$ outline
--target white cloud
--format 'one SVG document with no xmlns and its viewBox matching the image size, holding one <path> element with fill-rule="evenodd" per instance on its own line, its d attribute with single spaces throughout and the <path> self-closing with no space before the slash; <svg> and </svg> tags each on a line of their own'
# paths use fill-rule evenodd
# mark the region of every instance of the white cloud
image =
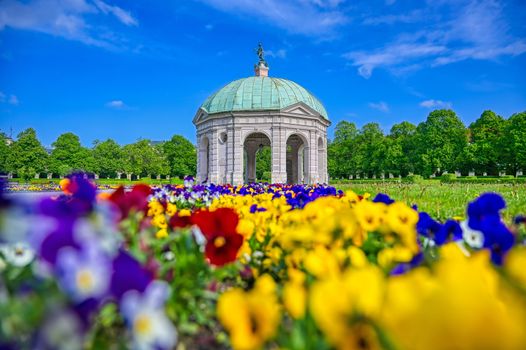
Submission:
<svg viewBox="0 0 526 350">
<path fill-rule="evenodd" d="M 0 103 L 7 103 L 13 105 L 18 105 L 19 103 L 19 101 L 16 95 L 10 94 L 9 96 L 3 92 L 1 90 L 0 92 Z"/>
<path fill-rule="evenodd" d="M 106 104 L 107 107 L 115 109 L 126 109 L 129 107 L 121 100 L 113 100 L 107 103 Z"/>
<path fill-rule="evenodd" d="M 376 110 L 386 113 L 389 112 L 389 107 L 385 102 L 381 101 L 377 103 L 374 103 L 372 102 L 368 104 L 369 107 Z"/>
<path fill-rule="evenodd" d="M 400 34 L 392 41 L 384 44 L 373 50 L 356 50 L 348 52 L 344 55 L 357 70 L 362 77 L 369 78 L 375 68 L 384 68 L 395 74 L 402 74 L 426 67 L 431 67 L 449 64 L 470 59 L 481 60 L 495 60 L 504 56 L 517 56 L 526 52 L 526 40 L 511 35 L 509 26 L 504 17 L 500 3 L 496 0 L 461 0 L 457 1 L 438 1 L 430 2 L 430 6 L 422 16 L 428 16 L 426 20 L 426 29 L 418 32 Z M 367 19 L 363 23 L 374 24 L 387 24 L 399 21 L 409 21 L 413 19 L 411 15 L 390 15 Z M 443 18 L 436 17 L 433 13 L 444 12 Z"/>
<path fill-rule="evenodd" d="M 278 0 L 267 0 L 263 1 L 249 0 L 201 0 L 201 1 L 221 11 L 236 15 L 264 21 L 292 33 L 314 36 L 322 36 L 334 34 L 336 28 L 348 22 L 348 18 L 343 12 L 339 10 L 339 5 L 344 1 L 334 0 L 325 1 L 319 0 L 292 0 L 288 1 Z"/>
<path fill-rule="evenodd" d="M 10 95 L 9 100 L 8 98 L 8 103 L 12 105 L 18 105 L 19 103 L 19 101 L 16 95 Z"/>
<path fill-rule="evenodd" d="M 282 58 L 286 58 L 287 54 L 287 51 L 284 49 L 279 49 L 277 50 L 265 50 L 265 56 L 269 57 Z"/>
<path fill-rule="evenodd" d="M 395 66 L 407 61 L 438 54 L 447 50 L 445 46 L 431 44 L 405 43 L 397 43 L 378 50 L 374 52 L 356 51 L 345 54 L 344 57 L 351 60 L 353 66 L 358 66 L 358 73 L 365 78 L 369 78 L 376 67 L 389 66 Z"/>
<path fill-rule="evenodd" d="M 422 107 L 429 108 L 451 108 L 452 105 L 451 102 L 447 102 L 439 100 L 429 99 L 430 100 L 426 100 L 422 101 L 419 105 Z"/>
<path fill-rule="evenodd" d="M 380 25 L 384 24 L 389 25 L 400 23 L 413 23 L 425 20 L 424 12 L 420 10 L 416 10 L 406 13 L 399 14 L 393 15 L 394 14 L 385 15 L 374 17 L 368 17 L 364 19 L 363 24 L 370 25 Z"/>
<path fill-rule="evenodd" d="M 124 24 L 128 26 L 137 26 L 138 24 L 137 20 L 131 15 L 131 13 L 117 6 L 108 5 L 108 4 L 100 0 L 93 0 L 95 4 L 103 14 L 112 14 L 120 21 Z"/>
<path fill-rule="evenodd" d="M 0 31 L 7 27 L 24 30 L 32 30 L 73 40 L 100 47 L 114 47 L 117 36 L 103 27 L 99 27 L 85 22 L 88 16 L 111 14 L 126 25 L 137 25 L 137 20 L 128 12 L 119 7 L 110 5 L 100 0 L 94 0 L 94 3 L 83 0 L 36 0 L 32 1 L 2 0 L 0 4 Z"/>
<path fill-rule="evenodd" d="M 347 0 L 305 0 L 305 2 L 308 2 L 316 5 L 322 8 L 332 8 L 337 7 L 341 4 L 345 2 Z"/>
</svg>

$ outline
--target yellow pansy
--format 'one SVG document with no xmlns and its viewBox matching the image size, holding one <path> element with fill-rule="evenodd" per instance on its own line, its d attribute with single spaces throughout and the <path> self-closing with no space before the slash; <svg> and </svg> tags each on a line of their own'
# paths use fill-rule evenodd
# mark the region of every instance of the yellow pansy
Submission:
<svg viewBox="0 0 526 350">
<path fill-rule="evenodd" d="M 177 211 L 177 207 L 176 205 L 172 203 L 168 203 L 166 209 L 166 214 L 170 216 L 170 217 L 175 215 Z"/>
<path fill-rule="evenodd" d="M 385 288 L 384 278 L 381 271 L 377 267 L 369 266 L 359 269 L 350 269 L 338 277 L 328 278 L 317 282 L 312 286 L 309 301 L 309 305 L 315 321 L 318 326 L 326 336 L 330 343 L 339 349 L 356 349 L 361 340 L 367 339 L 372 346 L 377 343 L 376 336 L 370 327 L 361 322 L 364 318 L 371 319 L 378 317 L 383 303 Z"/>
<path fill-rule="evenodd" d="M 156 238 L 160 239 L 168 237 L 168 232 L 166 228 L 163 228 L 158 231 L 157 230 L 156 237 Z"/>
<path fill-rule="evenodd" d="M 166 229 L 168 226 L 167 219 L 166 221 L 166 216 L 163 214 L 158 214 L 153 217 L 151 222 L 153 226 L 157 227 L 158 228 Z"/>
<path fill-rule="evenodd" d="M 362 200 L 354 205 L 354 213 L 358 223 L 362 229 L 368 232 L 372 232 L 378 230 L 382 222 L 385 207 L 385 203 L 374 203 L 366 200 Z"/>
<path fill-rule="evenodd" d="M 226 292 L 219 297 L 217 308 L 217 314 L 220 321 L 230 334 L 230 338 L 232 347 L 237 350 L 253 350 L 261 348 L 265 342 L 273 337 L 280 319 L 280 308 L 275 293 L 275 284 L 270 276 L 264 275 L 257 279 L 254 288 L 250 291 L 246 292 L 241 289 L 237 288 L 232 289 Z"/>
<path fill-rule="evenodd" d="M 289 282 L 284 285 L 283 290 L 283 302 L 286 309 L 290 316 L 295 319 L 300 319 L 304 317 L 306 311 L 307 297 L 307 292 L 305 286 L 302 284 L 291 282 Z"/>
<path fill-rule="evenodd" d="M 163 212 L 164 214 L 164 208 L 162 204 L 158 201 L 157 200 L 153 200 L 148 203 L 148 211 L 147 215 L 150 216 L 154 216 L 161 215 Z"/>
<path fill-rule="evenodd" d="M 181 217 L 187 216 L 191 216 L 192 212 L 188 209 L 182 209 L 178 211 L 178 215 Z"/>
</svg>

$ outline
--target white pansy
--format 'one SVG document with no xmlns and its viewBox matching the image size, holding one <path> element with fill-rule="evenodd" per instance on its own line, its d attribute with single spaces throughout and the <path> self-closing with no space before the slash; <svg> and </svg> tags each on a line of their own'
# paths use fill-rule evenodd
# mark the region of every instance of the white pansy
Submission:
<svg viewBox="0 0 526 350">
<path fill-rule="evenodd" d="M 43 338 L 41 340 L 43 348 L 62 350 L 82 350 L 84 341 L 81 322 L 75 314 L 68 310 L 61 310 L 52 313 L 43 324 L 41 334 Z"/>
<path fill-rule="evenodd" d="M 168 251 L 164 253 L 163 256 L 166 261 L 173 261 L 175 259 L 175 255 L 172 251 Z"/>
<path fill-rule="evenodd" d="M 192 228 L 192 233 L 197 244 L 202 247 L 203 246 L 206 244 L 207 240 L 205 236 L 203 234 L 198 226 L 194 225 Z"/>
<path fill-rule="evenodd" d="M 19 267 L 23 267 L 28 265 L 33 261 L 35 257 L 35 253 L 33 249 L 26 243 L 22 242 L 11 244 L 5 244 L 0 247 L 0 251 L 4 257 L 6 262 L 11 265 Z"/>
<path fill-rule="evenodd" d="M 484 236 L 482 232 L 477 230 L 473 230 L 473 229 L 469 227 L 468 222 L 467 220 L 460 222 L 460 226 L 462 230 L 463 238 L 466 243 L 469 246 L 473 248 L 478 249 L 482 248 L 484 244 Z"/>
<path fill-rule="evenodd" d="M 157 281 L 153 281 L 142 294 L 135 290 L 129 291 L 123 295 L 121 306 L 121 312 L 132 334 L 133 342 L 133 349 L 141 350 L 158 349 L 173 349 L 177 341 L 177 332 L 172 323 L 166 315 L 164 309 L 164 304 L 168 296 L 169 288 L 165 282 Z"/>
<path fill-rule="evenodd" d="M 423 247 L 425 248 L 434 247 L 436 244 L 434 240 L 426 237 L 423 237 L 422 242 Z"/>
</svg>

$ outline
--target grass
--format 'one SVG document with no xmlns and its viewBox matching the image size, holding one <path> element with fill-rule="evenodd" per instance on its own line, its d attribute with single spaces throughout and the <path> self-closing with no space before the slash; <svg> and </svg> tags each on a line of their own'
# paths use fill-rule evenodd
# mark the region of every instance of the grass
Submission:
<svg viewBox="0 0 526 350">
<path fill-rule="evenodd" d="M 496 192 L 502 195 L 507 203 L 507 207 L 503 212 L 505 220 L 509 222 L 515 216 L 521 214 L 526 214 L 526 184 L 481 184 L 451 183 L 445 184 L 435 180 L 426 180 L 422 183 L 376 183 L 334 184 L 336 188 L 344 190 L 352 190 L 359 194 L 370 193 L 373 197 L 378 193 L 383 193 L 387 194 L 396 200 L 402 201 L 410 205 L 417 204 L 419 210 L 428 212 L 433 217 L 442 220 L 456 216 L 465 216 L 467 204 L 481 194 L 487 192 Z"/>
</svg>

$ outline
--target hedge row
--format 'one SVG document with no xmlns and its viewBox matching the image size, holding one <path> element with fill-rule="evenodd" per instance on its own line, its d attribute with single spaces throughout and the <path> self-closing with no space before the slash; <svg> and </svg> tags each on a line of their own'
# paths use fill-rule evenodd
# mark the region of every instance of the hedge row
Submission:
<svg viewBox="0 0 526 350">
<path fill-rule="evenodd" d="M 331 185 L 346 184 L 363 184 L 386 183 L 386 182 L 393 183 L 418 183 L 431 182 L 452 183 L 475 184 L 526 184 L 526 177 L 519 177 L 517 178 L 510 175 L 499 177 L 477 177 L 473 176 L 461 177 L 457 177 L 453 174 L 445 174 L 445 175 L 431 179 L 425 179 L 419 175 L 410 175 L 400 180 L 399 178 L 391 179 L 344 179 L 340 180 L 336 179 L 330 181 Z"/>
</svg>

